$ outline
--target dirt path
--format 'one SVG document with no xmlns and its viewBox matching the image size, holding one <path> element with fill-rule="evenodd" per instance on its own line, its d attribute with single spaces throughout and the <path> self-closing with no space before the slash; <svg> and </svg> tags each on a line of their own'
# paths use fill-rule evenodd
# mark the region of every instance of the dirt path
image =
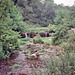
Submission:
<svg viewBox="0 0 75 75">
<path fill-rule="evenodd" d="M 40 67 L 40 68 L 43 72 L 45 68 L 45 66 L 43 61 L 43 57 L 45 59 L 49 59 L 51 55 L 52 56 L 53 55 L 57 57 L 58 59 L 58 56 L 56 56 L 57 52 L 56 48 L 57 50 L 57 46 L 52 46 L 41 44 L 34 44 L 30 42 L 27 42 L 27 45 L 25 45 L 21 46 L 21 50 L 18 50 L 13 53 L 10 58 L 2 61 L 0 61 L 0 75 L 34 75 L 34 71 L 32 66 L 33 64 L 36 69 L 39 65 Z M 30 53 L 24 53 L 26 49 L 27 50 L 29 51 L 27 52 L 31 52 L 33 54 L 38 54 L 39 55 L 37 59 L 36 59 L 30 60 L 32 59 L 27 59 L 27 55 Z M 22 67 L 18 68 L 19 69 L 12 69 L 8 70 L 8 68 L 9 68 L 13 65 L 15 64 L 17 64 Z"/>
</svg>

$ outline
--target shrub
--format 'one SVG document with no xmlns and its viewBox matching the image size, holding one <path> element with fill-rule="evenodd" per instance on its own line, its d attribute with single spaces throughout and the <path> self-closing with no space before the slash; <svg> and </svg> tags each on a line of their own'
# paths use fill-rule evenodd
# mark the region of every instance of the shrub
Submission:
<svg viewBox="0 0 75 75">
<path fill-rule="evenodd" d="M 19 47 L 19 43 L 17 37 L 18 39 L 18 33 L 14 32 L 15 31 L 11 31 L 10 30 L 11 34 L 10 33 L 2 35 L 1 34 L 0 41 L 1 44 L 0 45 L 1 46 L 0 53 L 0 59 L 3 59 L 10 56 L 11 52 L 16 49 L 17 49 L 21 48 Z"/>
<path fill-rule="evenodd" d="M 33 44 L 34 42 L 35 44 L 38 43 L 43 44 L 44 43 L 40 36 L 41 35 L 37 35 L 33 40 Z"/>
<path fill-rule="evenodd" d="M 39 34 L 41 37 L 45 37 L 45 33 L 44 32 L 40 32 Z"/>
<path fill-rule="evenodd" d="M 66 37 L 65 36 L 68 29 L 69 28 L 61 25 L 60 25 L 56 27 L 55 33 L 53 33 L 53 39 L 52 40 L 53 44 L 57 44 L 55 45 L 60 44 L 64 41 L 65 41 Z"/>
<path fill-rule="evenodd" d="M 10 51 L 11 53 L 11 51 L 19 48 L 17 37 L 13 36 L 7 36 L 3 41 L 2 46 L 3 44 L 3 49 L 6 50 Z"/>
<path fill-rule="evenodd" d="M 55 32 L 56 26 L 54 25 L 50 25 L 49 23 L 48 30 L 50 33 Z"/>
</svg>

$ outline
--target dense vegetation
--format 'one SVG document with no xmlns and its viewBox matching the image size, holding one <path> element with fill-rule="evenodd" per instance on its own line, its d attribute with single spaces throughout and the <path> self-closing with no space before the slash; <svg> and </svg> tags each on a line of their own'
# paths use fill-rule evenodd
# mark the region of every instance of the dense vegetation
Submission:
<svg viewBox="0 0 75 75">
<path fill-rule="evenodd" d="M 59 56 L 60 60 L 58 60 L 58 61 L 53 58 L 53 61 L 49 61 L 50 65 L 46 60 L 45 63 L 47 67 L 47 74 L 42 74 L 41 72 L 38 74 L 36 75 L 73 75 L 75 70 L 75 62 L 71 60 L 74 60 L 74 57 L 72 54 L 75 53 L 75 33 L 68 33 L 68 30 L 75 28 L 75 6 L 70 6 L 72 7 L 60 5 L 56 5 L 53 0 L 47 0 L 43 3 L 40 2 L 40 0 L 0 0 L 0 60 L 3 59 L 8 58 L 11 54 L 11 52 L 15 50 L 20 49 L 20 45 L 25 44 L 27 43 L 24 41 L 32 41 L 30 38 L 26 38 L 22 39 L 19 40 L 20 36 L 19 33 L 23 33 L 28 31 L 32 31 L 38 33 L 39 31 L 42 36 L 44 34 L 43 31 L 48 31 L 51 35 L 51 37 L 52 39 L 50 44 L 49 43 L 48 39 L 44 39 L 47 41 L 45 42 L 38 34 L 37 36 L 33 38 L 33 44 L 34 42 L 35 44 L 37 43 L 49 45 L 54 45 L 58 45 L 64 50 L 65 54 Z M 34 29 L 37 27 L 38 27 L 38 29 Z M 59 62 L 59 61 L 61 61 L 60 65 Z M 31 28 L 33 29 L 28 29 Z M 57 72 L 58 70 L 58 74 Z M 47 28 L 44 28 L 45 27 Z M 48 41 L 48 44 L 47 42 Z"/>
</svg>

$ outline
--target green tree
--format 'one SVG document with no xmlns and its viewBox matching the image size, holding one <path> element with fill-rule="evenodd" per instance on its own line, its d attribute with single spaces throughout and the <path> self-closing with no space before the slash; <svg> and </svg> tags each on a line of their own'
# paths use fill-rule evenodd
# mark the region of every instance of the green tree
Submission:
<svg viewBox="0 0 75 75">
<path fill-rule="evenodd" d="M 17 3 L 17 5 L 21 8 L 23 17 L 25 22 L 28 22 L 26 23 L 35 25 L 39 24 L 41 26 L 48 26 L 49 23 L 54 23 L 54 19 L 55 15 L 54 10 L 54 4 L 53 0 L 46 0 L 44 4 L 41 3 L 40 0 L 18 0 Z"/>
<path fill-rule="evenodd" d="M 70 25 L 70 20 L 71 22 L 70 17 L 70 11 L 65 8 L 60 8 L 55 11 L 56 15 L 56 18 L 54 20 L 56 25 L 60 24 L 65 25 Z"/>
<path fill-rule="evenodd" d="M 47 22 L 48 22 L 49 25 L 49 23 L 53 24 L 54 22 L 55 13 L 54 10 L 54 1 L 52 0 L 46 0 L 43 6 L 43 10 L 42 14 L 43 12 L 42 17 L 45 17 Z"/>
<path fill-rule="evenodd" d="M 1 10 L 0 15 L 0 25 L 5 25 L 6 28 L 11 28 L 13 30 L 18 31 L 22 31 L 23 29 L 24 24 L 23 21 L 22 16 L 19 9 L 17 7 L 16 9 L 16 5 L 15 7 L 13 1 L 9 0 L 4 0 L 0 2 L 0 12 Z"/>
<path fill-rule="evenodd" d="M 71 9 L 71 14 L 70 12 L 71 20 L 71 24 L 70 25 L 75 28 L 75 6 L 72 6 Z"/>
<path fill-rule="evenodd" d="M 71 27 L 75 27 L 75 23 L 74 25 L 75 21 L 74 18 L 75 20 L 75 14 L 74 16 L 75 12 L 75 7 L 74 6 L 70 7 L 66 6 L 65 7 L 61 5 L 57 5 L 59 6 L 55 6 L 55 14 L 56 16 L 54 20 L 55 24 L 58 25 L 60 24 L 65 26 L 65 25 L 71 28 Z"/>
<path fill-rule="evenodd" d="M 23 23 L 21 14 L 17 12 L 20 12 L 18 11 L 17 10 L 16 6 L 15 6 L 13 1 L 11 0 L 0 0 L 0 12 L 1 10 L 0 15 L 0 44 L 1 42 L 0 47 L 1 47 L 0 52 L 0 59 L 4 58 L 9 57 L 11 51 L 12 51 L 19 48 L 19 44 L 17 39 L 19 35 L 17 34 L 19 33 L 15 32 L 16 31 L 20 31 L 21 33 L 21 27 Z M 12 30 L 16 30 L 14 31 Z"/>
<path fill-rule="evenodd" d="M 52 40 L 53 44 L 57 44 L 55 45 L 60 44 L 67 39 L 66 38 L 66 36 L 65 38 L 66 33 L 69 28 L 66 26 L 61 25 L 57 25 L 56 27 L 55 25 L 55 33 L 53 33 L 53 37 Z"/>
</svg>

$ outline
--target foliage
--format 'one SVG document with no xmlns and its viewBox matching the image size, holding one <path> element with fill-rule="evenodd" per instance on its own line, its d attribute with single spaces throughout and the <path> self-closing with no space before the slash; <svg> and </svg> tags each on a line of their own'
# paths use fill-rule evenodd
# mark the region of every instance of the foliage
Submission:
<svg viewBox="0 0 75 75">
<path fill-rule="evenodd" d="M 59 24 L 56 28 L 55 33 L 53 35 L 53 39 L 52 40 L 53 44 L 59 44 L 64 41 L 65 41 L 66 37 L 65 36 L 68 29 L 68 27 L 60 25 Z"/>
<path fill-rule="evenodd" d="M 60 8 L 56 10 L 56 13 L 55 24 L 63 24 L 61 25 L 65 24 L 65 25 L 69 24 L 70 20 L 69 21 L 70 17 L 70 11 L 65 8 Z"/>
<path fill-rule="evenodd" d="M 2 58 L 5 58 L 10 56 L 10 52 L 16 49 L 19 49 L 19 44 L 17 38 L 18 38 L 18 33 L 15 32 L 11 30 L 6 31 L 6 33 L 3 34 L 0 36 L 0 41 L 2 43 L 1 48 L 2 48 L 2 54 L 0 56 L 1 57 L 2 54 L 4 54 Z M 8 31 L 10 31 L 8 32 Z M 9 33 L 10 32 L 10 33 Z M 1 58 L 0 58 L 1 59 Z"/>
<path fill-rule="evenodd" d="M 74 73 L 75 69 L 75 56 L 73 56 L 73 55 L 68 53 L 68 54 L 61 55 L 58 60 L 57 58 L 52 56 L 53 57 L 49 57 L 51 58 L 47 61 L 48 60 L 44 60 L 46 67 L 46 71 L 45 69 L 43 73 L 41 70 L 37 72 L 36 71 L 37 75 L 73 75 L 75 72 Z"/>
<path fill-rule="evenodd" d="M 55 14 L 56 16 L 54 20 L 55 24 L 58 25 L 60 24 L 66 26 L 71 27 L 69 28 L 75 27 L 74 21 L 75 23 L 74 18 L 75 15 L 72 14 L 75 14 L 75 7 L 71 6 L 73 7 L 67 7 L 69 8 L 65 7 L 61 6 L 61 8 L 59 5 L 58 9 L 55 10 Z"/>
<path fill-rule="evenodd" d="M 0 59 L 1 59 L 5 58 L 4 53 L 2 47 L 2 43 L 0 41 Z"/>
<path fill-rule="evenodd" d="M 45 32 L 41 32 L 38 34 L 42 37 L 45 37 Z"/>
<path fill-rule="evenodd" d="M 52 0 L 46 0 L 42 7 L 43 11 L 42 9 L 42 16 L 43 18 L 42 19 L 44 23 L 44 20 L 47 27 L 49 24 L 49 23 L 52 24 L 54 23 L 55 14 L 54 7 L 54 1 Z"/>
<path fill-rule="evenodd" d="M 40 36 L 41 35 L 37 35 L 37 36 L 33 38 L 33 43 L 36 43 L 34 44 L 38 43 L 43 44 L 44 43 Z"/>
<path fill-rule="evenodd" d="M 44 38 L 43 36 L 42 40 L 43 40 L 45 45 L 51 45 L 52 43 L 52 37 L 46 37 Z"/>
<path fill-rule="evenodd" d="M 48 30 L 50 33 L 55 32 L 56 26 L 54 25 L 49 24 L 48 29 Z"/>
<path fill-rule="evenodd" d="M 53 0 L 46 0 L 44 4 L 41 3 L 40 0 L 35 0 L 37 1 L 33 0 L 18 0 L 16 4 L 17 6 L 18 4 L 18 8 L 19 6 L 22 12 L 23 17 L 25 22 L 29 24 L 32 24 L 33 26 L 37 25 L 38 27 L 38 25 L 43 26 L 48 26 L 49 23 L 53 23 L 53 20 L 55 16 L 54 9 L 53 10 L 54 6 L 53 4 L 54 4 Z"/>
<path fill-rule="evenodd" d="M 9 0 L 1 0 L 0 3 L 0 12 L 1 10 L 0 15 L 0 40 L 1 44 L 0 48 L 1 46 L 0 52 L 1 50 L 0 55 L 0 59 L 2 59 L 10 56 L 11 52 L 12 51 L 16 49 L 19 49 L 19 44 L 17 39 L 19 35 L 18 34 L 17 32 L 13 31 L 13 29 L 17 31 L 21 31 L 16 29 L 18 29 L 19 26 L 20 28 L 20 24 L 22 17 L 21 19 L 20 13 L 19 15 L 16 7 L 16 5 L 15 7 L 13 1 Z M 18 17 L 18 14 L 20 18 L 16 18 Z M 19 23 L 19 24 L 16 23 L 20 22 Z"/>
<path fill-rule="evenodd" d="M 67 42 L 64 42 L 60 45 L 63 49 L 64 47 L 65 52 L 75 52 L 75 34 L 70 34 L 69 36 L 68 34 L 68 38 L 67 40 L 66 38 Z"/>
<path fill-rule="evenodd" d="M 70 26 L 74 28 L 75 28 L 75 6 L 72 6 L 71 9 L 70 15 L 71 17 Z"/>
<path fill-rule="evenodd" d="M 34 1 L 36 0 L 13 0 L 16 6 L 20 8 L 18 9 L 21 9 L 21 14 L 22 12 L 23 19 L 28 25 L 28 26 L 32 25 L 33 26 L 39 26 L 37 25 L 46 27 L 50 24 L 54 24 L 59 25 L 57 24 L 67 25 L 73 27 L 75 27 L 75 23 L 74 25 L 75 20 L 74 22 L 75 16 L 74 18 L 75 14 L 74 16 L 75 12 L 75 8 L 73 5 L 72 7 L 66 6 L 61 5 L 63 4 L 59 5 L 54 4 L 54 1 L 52 0 L 45 0 L 44 3 L 42 3 L 38 0 Z"/>
<path fill-rule="evenodd" d="M 47 31 L 49 30 L 50 32 L 53 31 L 56 33 L 53 33 L 53 40 L 52 38 L 53 44 L 59 44 L 63 42 L 63 41 L 65 42 L 67 38 L 65 35 L 67 30 L 71 28 L 74 28 L 75 26 L 75 6 L 70 6 L 72 7 L 67 6 L 59 5 L 54 4 L 53 0 L 46 0 L 44 1 L 46 2 L 42 3 L 38 0 L 0 0 L 0 59 L 2 59 L 10 56 L 11 53 L 10 52 L 14 50 L 19 48 L 19 43 L 17 39 L 18 37 L 18 33 L 16 32 L 23 32 L 32 31 L 36 32 Z M 35 39 L 33 39 L 34 44 L 35 43 L 39 42 L 40 43 L 44 43 L 42 39 L 39 37 Z M 69 38 L 67 46 L 67 49 L 71 44 L 72 48 L 71 46 L 72 50 L 74 46 L 72 45 L 75 43 L 71 43 L 69 42 L 70 38 Z M 48 25 L 48 28 L 40 28 L 34 29 L 35 27 L 39 27 L 42 26 L 47 27 Z M 24 40 L 23 41 L 21 40 L 20 39 L 20 44 L 25 44 Z M 33 29 L 28 29 L 31 28 L 34 27 Z M 26 39 L 25 40 L 29 40 L 28 38 Z M 71 36 L 71 40 L 73 39 Z M 45 43 L 48 44 L 50 43 Z"/>
<path fill-rule="evenodd" d="M 11 29 L 15 31 L 20 31 L 20 33 L 23 29 L 23 24 L 24 24 L 22 20 L 22 16 L 20 12 L 19 8 L 17 8 L 14 4 L 12 0 L 3 0 L 1 1 L 0 2 L 0 12 L 1 10 L 0 15 L 0 27 L 3 27 Z"/>
</svg>

